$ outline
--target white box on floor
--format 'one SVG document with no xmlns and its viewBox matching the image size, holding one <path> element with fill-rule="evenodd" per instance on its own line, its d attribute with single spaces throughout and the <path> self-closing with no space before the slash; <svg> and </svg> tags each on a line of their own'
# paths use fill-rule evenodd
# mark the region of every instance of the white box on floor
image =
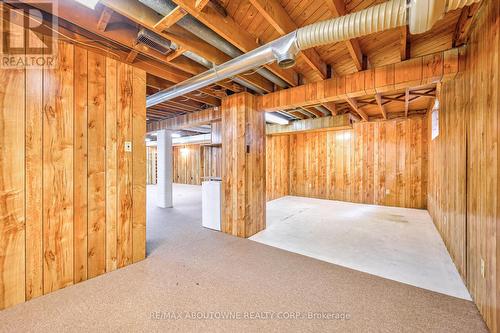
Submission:
<svg viewBox="0 0 500 333">
<path fill-rule="evenodd" d="M 202 224 L 204 227 L 220 231 L 221 229 L 221 181 L 217 180 L 211 180 L 202 182 Z"/>
</svg>

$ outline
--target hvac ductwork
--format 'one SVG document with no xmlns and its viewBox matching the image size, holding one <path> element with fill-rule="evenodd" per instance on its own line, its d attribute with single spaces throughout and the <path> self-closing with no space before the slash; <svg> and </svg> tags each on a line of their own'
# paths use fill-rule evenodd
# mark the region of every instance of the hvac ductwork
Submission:
<svg viewBox="0 0 500 333">
<path fill-rule="evenodd" d="M 301 51 L 309 48 L 343 41 L 403 26 L 409 23 L 410 33 L 414 34 L 428 31 L 445 13 L 481 1 L 477 0 L 393 0 L 350 14 L 340 17 L 316 23 L 303 27 L 276 40 L 218 66 L 165 90 L 148 97 L 147 102 L 148 107 L 179 96 L 236 75 L 276 61 L 283 67 L 289 67 L 294 64 L 296 55 Z M 139 0 L 143 2 L 164 2 L 167 0 Z"/>
<path fill-rule="evenodd" d="M 244 53 L 213 31 L 204 25 L 195 18 L 190 15 L 186 15 L 177 22 L 178 25 L 212 45 L 229 56 L 233 58 L 239 57 Z M 170 0 L 138 0 L 142 3 L 162 15 L 166 16 L 178 6 Z M 288 87 L 288 84 L 283 80 L 265 68 L 258 68 L 256 72 L 273 83 L 283 88 Z"/>
</svg>

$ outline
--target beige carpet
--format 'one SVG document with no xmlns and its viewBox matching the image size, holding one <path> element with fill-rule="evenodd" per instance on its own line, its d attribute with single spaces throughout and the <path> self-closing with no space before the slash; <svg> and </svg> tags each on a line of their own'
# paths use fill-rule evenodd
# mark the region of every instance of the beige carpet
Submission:
<svg viewBox="0 0 500 333">
<path fill-rule="evenodd" d="M 195 331 L 212 332 L 275 331 L 296 332 L 319 331 L 360 332 L 486 332 L 486 328 L 473 303 L 338 266 L 246 240 L 200 228 L 199 192 L 188 187 L 178 187 L 176 209 L 165 210 L 149 207 L 148 258 L 142 262 L 0 312 L 0 332 L 108 332 Z M 323 313 L 327 316 L 346 314 L 349 319 L 307 319 L 311 313 Z M 209 319 L 218 315 L 252 316 L 252 319 Z M 281 319 L 266 319 L 265 316 L 275 316 Z M 296 312 L 298 319 L 288 318 Z M 192 319 L 202 315 L 207 319 Z"/>
</svg>

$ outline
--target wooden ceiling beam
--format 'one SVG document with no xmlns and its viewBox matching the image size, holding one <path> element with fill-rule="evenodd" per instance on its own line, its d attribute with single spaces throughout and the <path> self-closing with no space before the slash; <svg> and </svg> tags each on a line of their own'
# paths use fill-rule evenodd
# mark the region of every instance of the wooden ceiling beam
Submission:
<svg viewBox="0 0 500 333">
<path fill-rule="evenodd" d="M 199 11 L 204 11 L 202 10 L 207 6 L 210 1 L 211 0 L 196 0 L 195 4 L 195 8 Z"/>
<path fill-rule="evenodd" d="M 97 30 L 103 32 L 105 31 L 114 11 L 107 7 L 104 7 L 101 13 L 99 20 L 97 24 Z"/>
<path fill-rule="evenodd" d="M 337 115 L 338 113 L 338 109 L 336 104 L 332 102 L 325 102 L 327 103 L 323 103 L 322 105 L 331 112 L 332 115 Z"/>
<path fill-rule="evenodd" d="M 203 12 L 198 11 L 193 0 L 173 0 L 173 2 L 180 6 L 190 14 L 230 43 L 232 44 L 243 52 L 248 52 L 260 46 L 255 39 L 250 33 L 243 29 L 230 17 L 222 17 L 218 12 L 207 6 Z M 276 75 L 292 86 L 298 85 L 298 81 L 297 74 L 291 70 L 285 70 L 281 68 L 275 63 L 264 66 Z"/>
<path fill-rule="evenodd" d="M 387 113 L 385 107 L 382 103 L 382 100 L 381 95 L 382 94 L 379 93 L 375 94 L 375 99 L 383 117 L 386 121 L 387 117 Z"/>
<path fill-rule="evenodd" d="M 410 59 L 406 61 L 377 67 L 347 75 L 340 75 L 330 79 L 306 84 L 301 86 L 278 91 L 257 97 L 260 110 L 269 112 L 279 110 L 296 108 L 302 106 L 315 105 L 342 100 L 346 97 L 372 96 L 376 93 L 388 93 L 392 91 L 396 92 L 408 88 L 427 86 L 433 82 L 442 82 L 451 80 L 456 77 L 457 73 L 462 70 L 463 63 L 459 61 L 459 50 L 455 48 L 425 56 Z"/>
<path fill-rule="evenodd" d="M 456 26 L 453 39 L 453 46 L 458 47 L 466 43 L 469 36 L 470 31 L 475 16 L 483 2 L 479 2 L 463 8 L 459 19 Z"/>
<path fill-rule="evenodd" d="M 184 50 L 193 52 L 216 64 L 221 64 L 231 59 L 228 55 L 178 26 L 175 25 L 170 28 L 168 32 L 161 32 L 160 35 L 174 42 Z M 136 0 L 101 0 L 101 3 L 133 21 L 134 22 L 151 30 L 154 30 L 154 26 L 162 17 L 151 9 Z M 238 77 L 254 85 L 267 92 L 273 91 L 273 86 L 271 82 L 255 74 L 250 75 L 239 75 Z"/>
<path fill-rule="evenodd" d="M 185 94 L 184 97 L 188 98 L 195 101 L 213 106 L 220 106 L 220 101 L 219 99 L 209 95 L 205 96 L 200 96 L 200 94 L 195 92 L 190 92 L 192 93 Z M 161 90 L 166 89 L 174 85 L 170 83 L 159 77 L 152 75 L 147 75 L 147 86 L 153 87 L 157 89 L 157 90 Z"/>
<path fill-rule="evenodd" d="M 162 32 L 164 30 L 169 28 L 175 24 L 187 14 L 183 9 L 178 6 L 177 7 L 159 21 L 154 25 L 154 29 L 158 31 L 158 32 Z"/>
<path fill-rule="evenodd" d="M 346 101 L 350 106 L 364 121 L 368 121 L 369 119 L 366 113 L 362 110 L 360 108 L 357 103 L 355 99 L 349 97 L 345 99 Z"/>
<path fill-rule="evenodd" d="M 250 0 L 250 2 L 278 32 L 282 36 L 297 29 L 298 27 L 293 21 L 287 12 L 282 6 L 278 0 Z M 327 65 L 322 60 L 320 56 L 314 48 L 313 49 L 309 49 L 302 52 L 298 55 L 321 79 L 327 78 Z"/>
<path fill-rule="evenodd" d="M 400 55 L 401 61 L 404 61 L 410 58 L 410 40 L 409 27 L 406 25 L 400 28 L 400 39 L 401 37 L 400 44 Z"/>
<path fill-rule="evenodd" d="M 128 63 L 133 63 L 139 53 L 136 49 L 134 49 L 130 51 L 125 60 Z"/>
<path fill-rule="evenodd" d="M 365 69 L 362 50 L 357 39 L 352 39 L 345 42 L 345 44 L 351 57 L 354 64 L 358 71 L 364 70 Z M 342 0 L 325 0 L 329 8 L 332 13 L 334 18 L 337 17 L 343 16 L 347 14 L 344 1 Z"/>
</svg>

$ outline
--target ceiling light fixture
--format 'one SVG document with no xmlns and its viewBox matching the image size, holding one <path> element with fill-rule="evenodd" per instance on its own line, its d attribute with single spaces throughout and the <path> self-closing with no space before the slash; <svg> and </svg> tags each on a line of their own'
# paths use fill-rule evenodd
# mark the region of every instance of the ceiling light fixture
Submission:
<svg viewBox="0 0 500 333">
<path fill-rule="evenodd" d="M 290 122 L 286 119 L 271 113 L 266 113 L 265 116 L 266 123 L 267 122 L 282 125 L 286 125 Z"/>
</svg>

